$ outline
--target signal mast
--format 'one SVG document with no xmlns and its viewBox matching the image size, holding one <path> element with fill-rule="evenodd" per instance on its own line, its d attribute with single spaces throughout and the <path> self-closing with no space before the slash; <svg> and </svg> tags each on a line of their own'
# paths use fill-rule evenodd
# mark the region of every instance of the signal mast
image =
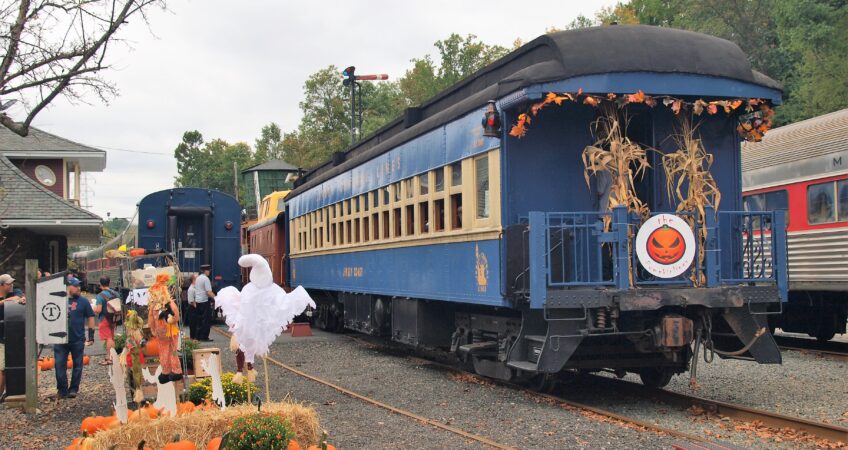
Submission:
<svg viewBox="0 0 848 450">
<path fill-rule="evenodd" d="M 350 100 L 351 122 L 350 128 L 351 132 L 351 145 L 355 144 L 357 140 L 357 130 L 361 132 L 362 120 L 362 110 L 361 87 L 359 81 L 375 81 L 388 80 L 388 74 L 355 75 L 356 66 L 348 66 L 342 73 L 344 78 L 343 85 L 350 88 Z M 356 94 L 357 88 L 359 91 L 359 99 L 358 112 L 357 109 Z M 357 127 L 357 111 L 359 119 L 359 127 Z"/>
</svg>

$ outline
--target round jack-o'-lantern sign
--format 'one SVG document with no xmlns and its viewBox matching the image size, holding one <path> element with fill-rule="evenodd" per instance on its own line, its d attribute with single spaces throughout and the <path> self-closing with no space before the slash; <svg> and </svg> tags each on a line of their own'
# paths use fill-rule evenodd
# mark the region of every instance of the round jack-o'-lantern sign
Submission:
<svg viewBox="0 0 848 450">
<path fill-rule="evenodd" d="M 659 214 L 652 217 L 641 226 L 636 237 L 636 248 L 637 256 L 641 264 L 649 273 L 660 278 L 675 278 L 688 270 L 694 260 L 696 252 L 696 243 L 694 234 L 688 224 L 679 217 L 669 214 Z"/>
</svg>

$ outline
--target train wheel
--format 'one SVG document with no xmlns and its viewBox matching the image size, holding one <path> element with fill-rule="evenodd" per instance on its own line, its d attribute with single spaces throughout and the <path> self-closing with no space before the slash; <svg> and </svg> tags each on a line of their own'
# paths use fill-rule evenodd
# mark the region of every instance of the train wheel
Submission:
<svg viewBox="0 0 848 450">
<path fill-rule="evenodd" d="M 639 375 L 642 382 L 645 386 L 656 388 L 661 388 L 666 386 L 670 381 L 674 373 L 671 369 L 667 368 L 646 367 L 639 370 Z"/>
<path fill-rule="evenodd" d="M 827 342 L 831 340 L 835 336 L 835 332 L 831 329 L 821 329 L 813 336 L 820 342 Z"/>
<path fill-rule="evenodd" d="M 544 373 L 540 373 L 535 375 L 531 381 L 531 388 L 537 392 L 546 393 L 552 393 L 557 383 L 556 378 L 554 374 Z"/>
</svg>

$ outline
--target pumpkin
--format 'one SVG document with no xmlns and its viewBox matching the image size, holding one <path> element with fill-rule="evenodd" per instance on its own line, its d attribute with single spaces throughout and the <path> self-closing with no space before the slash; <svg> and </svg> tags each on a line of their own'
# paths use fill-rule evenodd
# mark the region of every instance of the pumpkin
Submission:
<svg viewBox="0 0 848 450">
<path fill-rule="evenodd" d="M 177 406 L 177 413 L 178 415 L 187 414 L 194 412 L 197 408 L 192 402 L 188 401 L 180 403 Z"/>
<path fill-rule="evenodd" d="M 666 265 L 674 264 L 682 258 L 686 250 L 686 245 L 683 237 L 679 231 L 666 225 L 656 229 L 649 235 L 647 245 L 646 245 L 649 256 L 658 263 Z"/>
<path fill-rule="evenodd" d="M 307 447 L 307 450 L 337 450 L 334 446 L 328 443 L 325 443 L 326 447 L 323 447 L 319 445 L 315 445 Z"/>
<path fill-rule="evenodd" d="M 175 435 L 172 442 L 169 443 L 164 446 L 163 450 L 197 450 L 196 445 L 192 441 L 184 440 L 180 440 L 179 435 Z"/>
<path fill-rule="evenodd" d="M 43 359 L 42 366 L 42 370 L 50 370 L 54 368 L 55 366 L 55 362 L 54 358 L 50 357 Z"/>
<path fill-rule="evenodd" d="M 86 355 L 84 355 L 83 358 L 83 365 L 89 365 L 90 363 L 90 356 Z"/>
<path fill-rule="evenodd" d="M 149 447 L 145 446 L 146 441 L 142 440 L 143 441 L 140 441 L 135 450 L 153 450 Z"/>
<path fill-rule="evenodd" d="M 146 356 L 158 356 L 159 352 L 159 346 L 158 339 L 154 338 L 147 341 L 142 349 L 142 353 Z"/>
<path fill-rule="evenodd" d="M 292 439 L 293 440 L 290 440 L 287 446 L 286 450 L 301 450 L 301 448 L 299 444 L 296 440 Z"/>
<path fill-rule="evenodd" d="M 90 416 L 83 419 L 80 427 L 81 431 L 90 436 L 96 433 L 100 428 L 101 417 Z"/>
<path fill-rule="evenodd" d="M 109 416 L 107 417 L 103 417 L 100 424 L 100 430 L 107 430 L 115 427 L 120 426 L 120 422 L 116 416 Z"/>
<path fill-rule="evenodd" d="M 209 442 L 206 447 L 206 450 L 219 450 L 222 442 L 222 437 L 216 437 L 209 441 Z"/>
</svg>

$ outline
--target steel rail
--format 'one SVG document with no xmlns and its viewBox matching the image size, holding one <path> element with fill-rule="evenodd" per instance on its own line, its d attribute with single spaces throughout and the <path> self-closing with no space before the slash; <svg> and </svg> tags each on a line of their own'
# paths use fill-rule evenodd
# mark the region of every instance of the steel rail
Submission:
<svg viewBox="0 0 848 450">
<path fill-rule="evenodd" d="M 471 433 L 466 431 L 411 412 L 379 401 L 350 390 L 297 369 L 286 364 L 271 357 L 266 357 L 268 362 L 272 363 L 283 369 L 302 377 L 336 390 L 345 395 L 362 401 L 372 405 L 406 417 L 427 425 L 444 430 L 486 445 L 493 448 L 504 450 L 516 450 L 515 447 L 508 446 L 497 442 L 484 436 Z M 230 337 L 230 333 L 224 331 L 217 327 L 213 327 L 215 331 L 225 336 Z"/>
<path fill-rule="evenodd" d="M 809 354 L 813 355 L 817 355 L 822 357 L 848 361 L 848 353 L 836 351 L 811 348 L 800 347 L 780 345 L 780 350 L 786 350 Z"/>
<path fill-rule="evenodd" d="M 773 428 L 790 428 L 798 431 L 802 431 L 812 436 L 834 442 L 848 443 L 848 428 L 836 425 L 818 422 L 806 419 L 724 402 L 663 389 L 654 389 L 629 381 L 597 376 L 596 378 L 604 382 L 619 385 L 630 393 L 645 397 L 653 397 L 670 404 L 674 404 L 685 407 L 698 406 L 709 412 L 734 419 L 746 421 L 760 421 L 763 425 Z"/>
</svg>

